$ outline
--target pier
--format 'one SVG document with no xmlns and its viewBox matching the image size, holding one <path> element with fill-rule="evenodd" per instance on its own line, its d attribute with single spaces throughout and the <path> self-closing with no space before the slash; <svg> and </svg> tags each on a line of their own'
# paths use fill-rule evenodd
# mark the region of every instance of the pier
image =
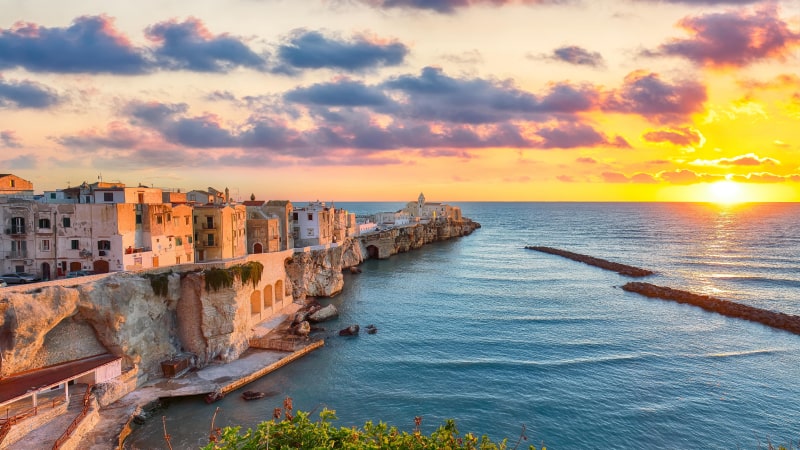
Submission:
<svg viewBox="0 0 800 450">
<path fill-rule="evenodd" d="M 625 291 L 638 293 L 647 297 L 674 301 L 694 305 L 708 311 L 719 313 L 725 316 L 743 319 L 759 323 L 796 334 L 800 334 L 800 317 L 783 313 L 772 311 L 704 295 L 700 295 L 689 292 L 642 282 L 630 282 L 621 287 Z"/>
<path fill-rule="evenodd" d="M 563 257 L 597 267 L 607 270 L 613 271 L 625 276 L 632 277 L 644 277 L 654 274 L 652 271 L 636 267 L 622 264 L 602 259 L 550 247 L 538 246 L 526 246 L 525 249 L 532 250 Z"/>
</svg>

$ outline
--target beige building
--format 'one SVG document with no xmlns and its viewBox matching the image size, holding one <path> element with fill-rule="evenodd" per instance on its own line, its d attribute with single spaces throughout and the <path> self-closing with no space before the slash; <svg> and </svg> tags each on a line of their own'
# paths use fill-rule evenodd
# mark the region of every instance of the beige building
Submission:
<svg viewBox="0 0 800 450">
<path fill-rule="evenodd" d="M 412 222 L 417 221 L 446 220 L 451 220 L 462 221 L 462 215 L 460 207 L 448 205 L 443 203 L 427 202 L 423 194 L 421 192 L 416 202 L 408 202 L 405 208 L 401 212 L 408 213 Z"/>
<path fill-rule="evenodd" d="M 194 210 L 194 241 L 197 262 L 236 258 L 243 256 L 248 253 L 247 247 L 246 224 L 247 213 L 245 205 L 226 205 L 222 206 L 210 205 L 195 205 Z"/>
</svg>

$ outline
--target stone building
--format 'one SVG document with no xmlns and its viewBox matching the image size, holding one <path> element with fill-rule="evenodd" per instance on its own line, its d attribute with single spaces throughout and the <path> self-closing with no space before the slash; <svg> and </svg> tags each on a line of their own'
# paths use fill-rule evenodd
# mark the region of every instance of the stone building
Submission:
<svg viewBox="0 0 800 450">
<path fill-rule="evenodd" d="M 194 241 L 197 262 L 236 258 L 244 256 L 248 253 L 247 248 L 246 223 L 247 213 L 245 205 L 195 205 L 193 225 L 195 237 Z"/>
<path fill-rule="evenodd" d="M 423 194 L 421 192 L 416 202 L 408 202 L 406 206 L 402 211 L 408 213 L 411 221 L 451 220 L 461 221 L 462 217 L 461 209 L 458 207 L 436 202 L 427 202 Z"/>
<path fill-rule="evenodd" d="M 33 197 L 33 183 L 15 175 L 11 174 L 0 174 L 0 196 L 9 196 L 31 198 Z"/>
<path fill-rule="evenodd" d="M 293 216 L 293 222 L 294 228 L 293 235 L 295 247 L 302 247 L 324 245 L 334 242 L 334 209 L 328 206 L 323 202 L 315 201 L 317 202 L 311 202 L 306 206 L 294 209 Z"/>
</svg>

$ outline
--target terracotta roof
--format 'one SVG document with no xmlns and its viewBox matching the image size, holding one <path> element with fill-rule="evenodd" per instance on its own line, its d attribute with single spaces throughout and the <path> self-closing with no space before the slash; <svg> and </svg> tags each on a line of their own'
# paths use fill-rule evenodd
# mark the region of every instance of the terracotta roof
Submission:
<svg viewBox="0 0 800 450">
<path fill-rule="evenodd" d="M 245 206 L 262 206 L 265 202 L 262 200 L 251 200 L 253 201 L 248 200 L 241 203 Z"/>
</svg>

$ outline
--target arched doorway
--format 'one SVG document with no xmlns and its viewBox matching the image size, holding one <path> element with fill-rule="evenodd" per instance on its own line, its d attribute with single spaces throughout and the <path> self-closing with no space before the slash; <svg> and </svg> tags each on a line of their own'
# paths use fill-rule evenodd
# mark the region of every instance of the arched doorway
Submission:
<svg viewBox="0 0 800 450">
<path fill-rule="evenodd" d="M 267 284 L 264 289 L 264 307 L 267 308 L 271 308 L 273 304 L 273 295 L 272 286 L 268 284 Z"/>
<path fill-rule="evenodd" d="M 82 264 L 79 262 L 70 262 L 69 267 L 69 271 L 72 272 L 82 270 Z"/>
<path fill-rule="evenodd" d="M 253 252 L 254 254 L 258 254 L 263 253 L 263 247 L 261 243 L 255 243 L 253 248 Z"/>
<path fill-rule="evenodd" d="M 275 300 L 278 301 L 283 302 L 284 294 L 283 280 L 277 280 L 275 283 Z"/>
<path fill-rule="evenodd" d="M 42 263 L 41 268 L 41 276 L 43 280 L 50 280 L 52 276 L 51 269 L 49 263 L 44 262 L 46 263 Z"/>
<path fill-rule="evenodd" d="M 96 273 L 108 273 L 109 271 L 109 262 L 104 260 L 97 260 L 93 262 L 93 271 Z"/>
<path fill-rule="evenodd" d="M 261 293 L 259 290 L 255 290 L 251 295 L 250 303 L 251 305 L 251 313 L 252 315 L 261 313 Z"/>
<path fill-rule="evenodd" d="M 368 254 L 368 258 L 371 259 L 379 259 L 380 255 L 379 249 L 375 246 L 373 245 L 368 245 L 366 249 Z"/>
</svg>

